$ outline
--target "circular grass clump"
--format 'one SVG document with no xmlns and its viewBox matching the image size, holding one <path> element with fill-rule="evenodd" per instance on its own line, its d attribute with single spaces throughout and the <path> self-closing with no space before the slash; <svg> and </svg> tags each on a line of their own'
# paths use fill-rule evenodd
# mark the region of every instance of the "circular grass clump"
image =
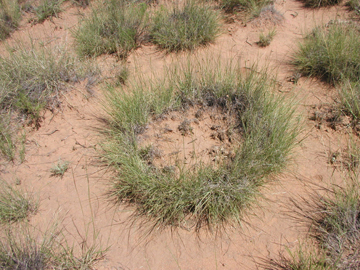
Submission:
<svg viewBox="0 0 360 270">
<path fill-rule="evenodd" d="M 156 13 L 150 31 L 150 35 L 152 42 L 162 49 L 172 52 L 187 50 L 191 50 L 202 45 L 205 45 L 214 41 L 220 30 L 218 20 L 218 16 L 216 12 L 208 7 L 191 2 L 187 2 L 184 6 L 180 7 L 176 6 L 172 8 L 162 8 Z"/>
<path fill-rule="evenodd" d="M 335 84 L 345 79 L 352 81 L 357 81 L 360 76 L 360 32 L 359 27 L 349 22 L 333 21 L 328 24 L 328 27 L 316 27 L 304 40 L 299 46 L 293 57 L 293 63 L 302 75 L 318 77 L 330 83 Z"/>
<path fill-rule="evenodd" d="M 146 217 L 155 222 L 155 226 L 173 225 L 177 226 L 190 225 L 198 229 L 204 225 L 215 227 L 226 221 L 240 221 L 244 211 L 256 198 L 259 187 L 263 185 L 270 176 L 281 171 L 287 163 L 291 150 L 295 143 L 299 128 L 293 116 L 294 112 L 293 107 L 280 98 L 270 93 L 274 86 L 270 84 L 266 75 L 252 72 L 245 75 L 238 69 L 230 66 L 222 67 L 217 63 L 204 62 L 195 67 L 189 64 L 186 68 L 179 68 L 169 76 L 157 83 L 140 80 L 125 91 L 109 87 L 106 109 L 110 117 L 104 150 L 104 157 L 107 163 L 115 169 L 117 175 L 109 192 L 110 197 L 119 203 L 128 203 L 136 207 L 135 217 Z M 177 163 L 178 170 L 165 170 L 152 164 L 144 154 L 144 148 L 140 147 L 139 138 L 145 131 L 149 122 L 161 118 L 174 111 L 187 111 L 193 107 L 214 108 L 236 117 L 236 130 L 242 134 L 242 143 L 234 149 L 234 156 L 215 165 L 209 164 L 202 164 L 192 169 Z"/>
</svg>

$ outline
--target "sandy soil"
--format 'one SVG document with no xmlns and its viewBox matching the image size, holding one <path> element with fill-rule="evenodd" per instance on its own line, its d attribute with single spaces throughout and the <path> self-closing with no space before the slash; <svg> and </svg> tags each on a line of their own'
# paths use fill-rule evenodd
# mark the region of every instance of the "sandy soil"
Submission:
<svg viewBox="0 0 360 270">
<path fill-rule="evenodd" d="M 260 33 L 272 28 L 272 22 L 263 18 L 244 25 L 238 21 L 224 25 L 223 32 L 212 45 L 198 50 L 193 54 L 200 59 L 206 55 L 218 56 L 224 59 L 240 59 L 244 66 L 256 62 L 260 66 L 267 66 L 276 73 L 282 94 L 297 101 L 299 114 L 304 115 L 304 128 L 299 138 L 299 146 L 295 149 L 293 162 L 283 174 L 277 177 L 276 181 L 262 189 L 264 198 L 259 199 L 258 205 L 249 210 L 242 227 L 229 227 L 221 234 L 213 234 L 203 229 L 198 236 L 192 231 L 171 228 L 145 235 L 149 225 L 129 222 L 132 209 L 122 206 L 114 207 L 107 200 L 105 194 L 111 174 L 108 168 L 101 166 L 99 160 L 99 133 L 95 130 L 102 125 L 98 120 L 104 113 L 101 104 L 101 87 L 94 87 L 91 96 L 85 89 L 86 82 L 76 85 L 64 95 L 62 108 L 54 114 L 46 111 L 41 127 L 37 130 L 28 129 L 26 145 L 26 160 L 23 164 L 1 162 L 0 177 L 11 183 L 21 181 L 21 188 L 36 194 L 40 200 L 40 208 L 37 214 L 31 217 L 31 224 L 44 228 L 56 219 L 62 220 L 70 242 L 81 244 L 83 237 L 100 241 L 103 247 L 109 247 L 105 259 L 97 264 L 96 269 L 258 269 L 262 259 L 273 258 L 287 247 L 292 250 L 305 239 L 306 231 L 296 220 L 290 217 L 292 212 L 290 199 L 307 196 L 311 183 L 324 184 L 342 180 L 341 173 L 328 163 L 332 153 L 346 148 L 348 140 L 348 131 L 345 127 L 335 130 L 324 125 L 317 129 L 315 122 L 308 120 L 317 105 L 331 102 L 336 96 L 336 90 L 318 81 L 301 77 L 296 85 L 292 83 L 293 69 L 288 63 L 292 52 L 306 31 L 335 18 L 348 16 L 345 6 L 316 10 L 304 9 L 301 3 L 293 0 L 277 0 L 275 7 L 284 18 L 276 27 L 276 35 L 270 46 L 262 49 L 256 45 Z M 19 30 L 7 41 L 26 40 L 31 36 L 34 40 L 71 46 L 72 40 L 70 32 L 76 25 L 85 10 L 69 7 L 60 17 L 32 26 L 24 19 Z M 130 70 L 149 74 L 161 71 L 164 66 L 185 58 L 187 54 L 169 55 L 159 52 L 152 46 L 143 46 L 131 54 L 128 60 Z M 71 167 L 62 178 L 51 176 L 50 169 L 59 159 L 69 161 Z M 97 58 L 104 76 L 114 68 L 116 62 L 110 55 Z"/>
<path fill-rule="evenodd" d="M 222 109 L 208 107 L 205 109 L 200 106 L 196 106 L 184 111 L 182 110 L 161 115 L 159 119 L 153 119 L 146 127 L 144 132 L 138 138 L 140 145 L 146 152 L 144 156 L 149 163 L 163 170 L 169 170 L 179 174 L 179 168 L 185 168 L 192 170 L 205 165 L 216 166 L 223 162 L 228 161 L 235 157 L 235 151 L 241 144 L 241 134 L 234 113 L 225 113 Z"/>
</svg>

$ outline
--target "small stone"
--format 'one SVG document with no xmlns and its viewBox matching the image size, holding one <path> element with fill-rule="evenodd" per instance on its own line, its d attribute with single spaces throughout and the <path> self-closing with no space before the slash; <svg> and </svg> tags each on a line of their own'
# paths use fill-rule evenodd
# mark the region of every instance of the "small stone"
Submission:
<svg viewBox="0 0 360 270">
<path fill-rule="evenodd" d="M 218 125 L 213 125 L 209 128 L 212 130 L 217 130 L 221 127 Z"/>
<path fill-rule="evenodd" d="M 173 129 L 172 129 L 167 126 L 165 126 L 163 130 L 164 130 L 164 133 L 169 133 L 173 132 Z"/>
<path fill-rule="evenodd" d="M 225 132 L 223 131 L 219 131 L 218 130 L 217 137 L 220 141 L 224 141 L 225 139 Z"/>
<path fill-rule="evenodd" d="M 197 125 L 199 125 L 199 123 L 200 123 L 198 119 L 194 118 L 196 119 L 194 119 L 191 121 Z"/>
<path fill-rule="evenodd" d="M 202 117 L 203 113 L 204 112 L 200 109 L 195 113 L 195 117 L 199 119 L 200 118 Z"/>
<path fill-rule="evenodd" d="M 190 134 L 194 133 L 192 131 L 193 129 L 190 124 L 192 122 L 187 119 L 186 119 L 178 126 L 178 130 L 182 133 L 180 134 L 184 136 Z"/>
</svg>

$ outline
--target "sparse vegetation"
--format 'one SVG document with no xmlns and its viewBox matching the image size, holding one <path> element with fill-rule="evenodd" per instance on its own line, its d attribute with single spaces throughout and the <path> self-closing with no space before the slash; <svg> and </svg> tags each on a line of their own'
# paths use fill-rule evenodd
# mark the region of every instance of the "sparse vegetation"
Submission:
<svg viewBox="0 0 360 270">
<path fill-rule="evenodd" d="M 64 161 L 60 159 L 59 159 L 57 163 L 52 166 L 51 171 L 51 175 L 54 176 L 58 176 L 63 177 L 66 171 L 68 170 L 69 166 L 70 163 L 68 161 Z"/>
<path fill-rule="evenodd" d="M 306 75 L 319 77 L 330 83 L 335 84 L 349 78 L 350 81 L 357 81 L 360 75 L 360 52 L 358 49 L 360 45 L 360 37 L 358 27 L 348 22 L 343 23 L 335 21 L 328 24 L 328 27 L 317 27 L 311 32 L 299 46 L 298 50 L 293 57 L 293 63 L 302 74 Z"/>
<path fill-rule="evenodd" d="M 2 40 L 8 37 L 17 27 L 21 17 L 20 8 L 19 4 L 17 0 L 0 0 L 0 40 Z"/>
<path fill-rule="evenodd" d="M 266 36 L 264 33 L 260 33 L 259 40 L 257 43 L 260 47 L 264 47 L 269 46 L 271 42 L 276 34 L 276 30 L 274 29 L 270 31 L 269 32 Z"/>
<path fill-rule="evenodd" d="M 38 203 L 34 199 L 32 196 L 26 195 L 22 192 L 10 186 L 9 184 L 2 180 L 0 180 L 0 223 L 6 223 L 18 221 L 26 219 L 30 214 L 36 212 L 38 207 Z"/>
<path fill-rule="evenodd" d="M 162 7 L 156 14 L 152 25 L 150 31 L 151 40 L 161 48 L 170 52 L 174 51 L 191 50 L 201 45 L 205 45 L 214 41 L 220 30 L 217 13 L 215 11 L 204 5 L 200 5 L 192 1 L 188 1 L 184 6 L 174 6 L 170 8 Z"/>
<path fill-rule="evenodd" d="M 335 187 L 329 190 L 330 194 L 326 197 L 318 198 L 317 210 L 313 212 L 315 214 L 308 216 L 313 222 L 314 236 L 319 240 L 321 247 L 326 251 L 328 263 L 336 269 L 356 269 L 360 267 L 360 219 L 359 221 L 360 207 L 359 184 L 356 174 L 344 188 L 340 187 Z"/>
<path fill-rule="evenodd" d="M 147 8 L 145 3 L 139 4 L 129 3 L 123 0 L 109 0 L 103 4 L 94 8 L 90 16 L 84 19 L 74 34 L 76 45 L 76 50 L 81 57 L 92 56 L 97 56 L 103 54 L 111 54 L 116 53 L 121 58 L 126 58 L 129 52 L 140 45 L 146 28 L 147 16 L 146 12 Z"/>
<path fill-rule="evenodd" d="M 270 5 L 275 1 L 271 0 L 221 0 L 221 5 L 223 9 L 227 12 L 235 12 L 235 11 L 248 13 L 247 14 L 251 17 L 250 18 L 258 16 L 263 8 Z"/>
<path fill-rule="evenodd" d="M 203 225 L 214 227 L 226 221 L 240 220 L 245 209 L 254 201 L 258 188 L 266 182 L 266 177 L 280 171 L 289 159 L 290 151 L 294 145 L 299 126 L 293 118 L 293 108 L 282 99 L 269 93 L 274 86 L 270 84 L 266 75 L 253 72 L 244 77 L 236 68 L 209 61 L 180 68 L 170 76 L 162 81 L 146 83 L 143 79 L 132 83 L 129 90 L 109 88 L 107 94 L 109 103 L 105 105 L 110 117 L 106 141 L 103 145 L 105 161 L 114 167 L 118 174 L 109 193 L 110 197 L 118 202 L 136 203 L 136 216 L 144 216 L 155 222 L 155 227 L 170 225 L 180 226 L 187 220 L 192 220 L 197 230 Z M 226 112 L 231 112 L 237 118 L 238 132 L 242 132 L 244 141 L 239 149 L 234 149 L 236 155 L 231 161 L 223 163 L 217 167 L 201 164 L 195 169 L 187 169 L 180 164 L 179 169 L 180 173 L 174 175 L 171 170 L 163 170 L 152 166 L 142 158 L 143 150 L 138 148 L 137 137 L 151 116 L 160 115 L 172 110 L 184 110 L 196 104 L 205 107 L 218 108 Z"/>
<path fill-rule="evenodd" d="M 270 261 L 270 265 L 275 267 L 270 269 L 317 269 L 321 270 L 330 269 L 359 269 L 360 265 L 360 221 L 359 217 L 360 213 L 360 192 L 358 178 L 356 173 L 351 172 L 344 187 L 334 185 L 325 190 L 325 195 L 317 192 L 313 193 L 311 200 L 302 201 L 296 205 L 299 211 L 300 216 L 304 218 L 310 229 L 311 236 L 318 244 L 318 251 L 312 249 L 305 252 L 300 248 L 298 254 L 294 255 L 290 253 L 291 257 L 280 256 L 280 259 Z"/>
<path fill-rule="evenodd" d="M 327 265 L 325 256 L 322 254 L 320 254 L 309 244 L 305 246 L 301 245 L 293 252 L 287 249 L 287 253 L 280 253 L 278 258 L 269 260 L 265 260 L 265 264 L 262 264 L 262 268 L 269 270 L 336 270 Z"/>
</svg>

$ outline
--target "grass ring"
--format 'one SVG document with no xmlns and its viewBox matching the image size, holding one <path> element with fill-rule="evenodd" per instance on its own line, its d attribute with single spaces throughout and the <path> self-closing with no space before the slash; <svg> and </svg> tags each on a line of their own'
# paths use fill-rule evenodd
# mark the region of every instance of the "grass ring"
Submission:
<svg viewBox="0 0 360 270">
<path fill-rule="evenodd" d="M 298 121 L 294 121 L 294 107 L 282 98 L 273 94 L 274 86 L 265 73 L 250 71 L 245 74 L 241 69 L 229 65 L 223 66 L 215 61 L 209 63 L 193 64 L 178 68 L 159 82 L 141 80 L 131 83 L 129 87 L 120 89 L 109 87 L 107 94 L 106 110 L 109 115 L 109 127 L 106 133 L 106 140 L 103 144 L 105 162 L 116 170 L 116 174 L 108 195 L 118 203 L 128 203 L 135 207 L 134 217 L 146 217 L 154 223 L 154 227 L 162 227 L 167 225 L 182 226 L 192 226 L 197 230 L 205 225 L 211 228 L 229 221 L 240 221 L 245 209 L 249 207 L 259 193 L 259 187 L 263 185 L 269 177 L 281 171 L 289 160 L 291 150 L 295 144 L 299 128 Z M 183 110 L 194 105 L 207 106 L 219 106 L 223 110 L 235 110 L 244 140 L 231 162 L 225 162 L 219 166 L 201 166 L 196 170 L 184 170 L 177 175 L 155 168 L 144 160 L 137 138 L 144 130 L 151 117 L 175 110 Z"/>
</svg>

